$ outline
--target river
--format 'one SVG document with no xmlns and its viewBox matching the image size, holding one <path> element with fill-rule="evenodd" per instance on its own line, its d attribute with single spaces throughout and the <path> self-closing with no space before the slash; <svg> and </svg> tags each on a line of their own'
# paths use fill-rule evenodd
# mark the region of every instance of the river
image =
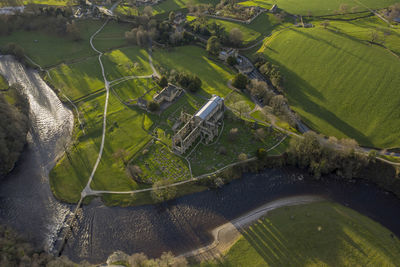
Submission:
<svg viewBox="0 0 400 267">
<path fill-rule="evenodd" d="M 327 178 L 317 181 L 310 179 L 302 171 L 292 168 L 268 169 L 258 174 L 245 174 L 242 179 L 236 180 L 218 190 L 210 190 L 182 197 L 162 205 L 150 205 L 125 208 L 104 206 L 99 199 L 93 200 L 91 204 L 82 208 L 78 215 L 77 227 L 74 227 L 73 237 L 68 240 L 64 253 L 73 260 L 78 261 L 85 259 L 93 263 L 104 262 L 109 254 L 116 250 L 122 250 L 129 254 L 143 252 L 150 256 L 158 256 L 164 251 L 171 251 L 178 254 L 197 248 L 211 242 L 210 230 L 268 202 L 289 196 L 310 195 L 317 195 L 350 207 L 379 222 L 400 237 L 400 200 L 391 194 L 380 189 L 376 186 L 360 180 L 351 183 Z M 72 127 L 72 113 L 61 104 L 55 95 L 34 71 L 27 70 L 8 57 L 1 57 L 0 62 L 0 73 L 5 74 L 6 78 L 17 80 L 26 85 L 25 89 L 31 102 L 33 123 L 27 149 L 13 172 L 0 183 L 0 223 L 9 225 L 26 236 L 28 240 L 51 251 L 60 229 L 73 206 L 60 203 L 54 199 L 48 184 L 48 172 L 54 163 L 54 159 L 68 142 Z"/>
</svg>

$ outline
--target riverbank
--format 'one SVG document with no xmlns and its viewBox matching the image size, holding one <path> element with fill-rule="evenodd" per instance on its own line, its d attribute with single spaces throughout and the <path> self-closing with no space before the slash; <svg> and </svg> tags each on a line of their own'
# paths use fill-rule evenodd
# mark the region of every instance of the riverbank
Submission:
<svg viewBox="0 0 400 267">
<path fill-rule="evenodd" d="M 213 242 L 207 246 L 179 255 L 182 257 L 195 258 L 197 261 L 212 260 L 220 257 L 224 254 L 237 242 L 241 235 L 241 230 L 249 226 L 266 215 L 271 211 L 283 207 L 301 205 L 314 202 L 322 201 L 325 199 L 318 196 L 306 196 L 287 197 L 267 203 L 258 208 L 247 213 L 235 219 L 212 230 L 211 234 L 213 238 Z"/>
<path fill-rule="evenodd" d="M 353 210 L 336 203 L 321 201 L 297 206 L 288 206 L 284 208 L 279 208 L 269 212 L 267 216 L 254 222 L 250 227 L 240 229 L 240 237 L 224 256 L 215 262 L 210 262 L 201 266 L 287 266 L 303 266 L 307 265 L 326 266 L 397 266 L 400 255 L 400 240 L 389 231 L 377 223 Z"/>
</svg>

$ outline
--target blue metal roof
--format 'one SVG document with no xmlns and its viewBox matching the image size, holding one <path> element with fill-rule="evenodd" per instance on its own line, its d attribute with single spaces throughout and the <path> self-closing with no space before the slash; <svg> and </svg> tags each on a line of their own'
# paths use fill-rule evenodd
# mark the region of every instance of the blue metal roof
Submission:
<svg viewBox="0 0 400 267">
<path fill-rule="evenodd" d="M 205 120 L 210 113 L 215 109 L 222 100 L 222 98 L 216 95 L 214 95 L 196 114 L 193 116 L 201 118 L 203 120 Z"/>
</svg>

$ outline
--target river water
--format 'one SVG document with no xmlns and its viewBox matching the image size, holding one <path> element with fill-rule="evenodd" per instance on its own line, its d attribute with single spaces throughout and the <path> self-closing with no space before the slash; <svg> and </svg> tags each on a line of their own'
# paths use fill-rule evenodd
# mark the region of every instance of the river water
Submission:
<svg viewBox="0 0 400 267">
<path fill-rule="evenodd" d="M 258 174 L 247 174 L 243 177 L 218 190 L 210 190 L 186 196 L 159 206 L 149 205 L 145 206 L 124 208 L 104 206 L 100 200 L 96 199 L 89 205 L 84 207 L 78 215 L 78 226 L 74 228 L 73 237 L 68 240 L 64 253 L 76 262 L 85 259 L 95 263 L 104 262 L 109 254 L 116 250 L 122 250 L 129 254 L 137 252 L 143 252 L 150 256 L 158 256 L 164 251 L 172 251 L 177 254 L 197 248 L 211 242 L 210 230 L 270 201 L 289 196 L 308 195 L 318 195 L 350 207 L 379 222 L 400 237 L 400 200 L 371 184 L 361 181 L 350 183 L 326 178 L 315 182 L 297 169 L 268 169 Z M 73 122 L 72 113 L 61 104 L 55 95 L 40 78 L 35 71 L 28 71 L 9 57 L 1 57 L 0 62 L 0 72 L 13 81 L 18 80 L 25 85 L 32 107 L 31 117 L 33 122 L 28 146 L 16 168 L 7 178 L 0 183 L 0 223 L 10 225 L 23 234 L 36 245 L 52 250 L 59 231 L 65 222 L 65 217 L 71 212 L 72 206 L 60 203 L 54 199 L 48 184 L 48 172 L 54 163 L 54 159 L 68 142 Z"/>
</svg>

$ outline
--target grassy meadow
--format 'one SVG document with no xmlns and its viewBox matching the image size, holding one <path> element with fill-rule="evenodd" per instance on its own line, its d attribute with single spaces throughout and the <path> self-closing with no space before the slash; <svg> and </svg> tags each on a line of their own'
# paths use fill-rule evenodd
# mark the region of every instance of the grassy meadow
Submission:
<svg viewBox="0 0 400 267">
<path fill-rule="evenodd" d="M 130 158 L 142 148 L 151 138 L 147 131 L 153 123 L 151 119 L 144 112 L 124 106 L 111 94 L 110 96 L 107 120 L 106 139 L 102 158 L 91 185 L 92 189 L 107 190 L 133 190 L 138 188 L 139 186 L 135 181 L 127 176 L 122 160 L 114 157 L 113 155 L 117 150 L 122 149 L 127 151 L 126 160 Z M 91 98 L 79 104 L 79 109 L 83 117 L 85 124 L 85 133 L 77 126 L 75 132 L 76 139 L 72 147 L 50 173 L 50 181 L 51 187 L 57 198 L 61 199 L 68 202 L 76 202 L 80 196 L 80 192 L 86 184 L 91 171 L 97 158 L 101 140 L 104 102 L 105 100 L 105 93 L 100 96 Z"/>
<path fill-rule="evenodd" d="M 49 82 L 53 84 L 54 87 L 60 90 L 69 97 L 74 100 L 80 98 L 104 88 L 104 81 L 101 73 L 101 69 L 98 62 L 98 57 L 93 56 L 79 62 L 67 65 L 68 64 L 62 64 L 50 70 L 50 74 L 52 78 Z M 152 71 L 148 61 L 148 54 L 146 50 L 136 46 L 132 46 L 114 50 L 103 55 L 102 60 L 104 66 L 107 79 L 111 81 L 118 79 L 125 76 L 138 75 L 148 75 L 152 74 Z"/>
<path fill-rule="evenodd" d="M 350 137 L 355 139 L 362 145 L 376 147 L 398 147 L 400 143 L 400 122 L 398 118 L 400 114 L 398 98 L 394 97 L 398 94 L 398 86 L 400 82 L 400 62 L 397 57 L 379 46 L 373 46 L 357 38 L 339 30 L 316 27 L 311 29 L 293 28 L 282 31 L 269 38 L 260 50 L 270 61 L 280 66 L 285 78 L 285 90 L 290 103 L 293 108 L 312 129 L 327 135 L 332 135 L 340 137 Z"/>
<path fill-rule="evenodd" d="M 222 264 L 202 264 L 201 266 L 324 266 L 397 266 L 400 255 L 400 241 L 390 231 L 379 224 L 355 211 L 336 203 L 326 202 L 321 202 L 305 205 L 284 207 L 271 211 L 263 218 L 244 230 L 241 237 L 230 249 L 225 256 Z"/>
<path fill-rule="evenodd" d="M 97 31 L 104 22 L 92 20 L 85 20 L 77 22 L 81 33 L 82 40 L 78 41 L 74 41 L 68 38 L 40 31 L 16 31 L 7 36 L 0 36 L 0 47 L 12 42 L 19 44 L 25 51 L 26 55 L 33 59 L 37 63 L 43 67 L 53 66 L 62 63 L 77 60 L 97 54 L 90 47 L 89 41 L 90 37 Z M 129 29 L 128 25 L 109 22 L 102 32 L 95 38 L 94 44 L 98 50 L 103 51 L 122 46 L 127 45 L 124 36 L 125 31 Z"/>
<path fill-rule="evenodd" d="M 259 39 L 267 35 L 278 25 L 278 21 L 276 19 L 273 14 L 267 13 L 263 13 L 256 18 L 251 24 L 247 24 L 216 19 L 212 18 L 208 19 L 208 23 L 216 23 L 222 25 L 228 34 L 233 28 L 238 28 L 243 34 L 243 44 L 247 44 L 254 41 Z"/>
<path fill-rule="evenodd" d="M 158 49 L 153 52 L 153 61 L 156 67 L 161 70 L 170 70 L 185 71 L 197 75 L 202 81 L 202 87 L 208 97 L 212 94 L 217 94 L 223 97 L 231 91 L 227 85 L 227 83 L 233 76 L 234 72 L 229 68 L 213 59 L 209 58 L 207 52 L 202 48 L 195 46 L 184 46 L 182 47 L 177 47 L 169 51 Z"/>
<path fill-rule="evenodd" d="M 357 0 L 357 2 L 353 0 L 327 0 L 323 1 L 319 0 L 260 0 L 256 1 L 251 1 L 263 7 L 270 5 L 277 4 L 279 8 L 284 10 L 289 13 L 293 14 L 304 15 L 311 15 L 316 16 L 334 14 L 338 11 L 341 4 L 344 4 L 348 6 L 348 13 L 355 7 L 354 11 L 363 11 L 367 9 L 366 6 L 372 9 L 376 9 L 383 8 L 387 7 L 398 2 L 397 0 Z"/>
</svg>

